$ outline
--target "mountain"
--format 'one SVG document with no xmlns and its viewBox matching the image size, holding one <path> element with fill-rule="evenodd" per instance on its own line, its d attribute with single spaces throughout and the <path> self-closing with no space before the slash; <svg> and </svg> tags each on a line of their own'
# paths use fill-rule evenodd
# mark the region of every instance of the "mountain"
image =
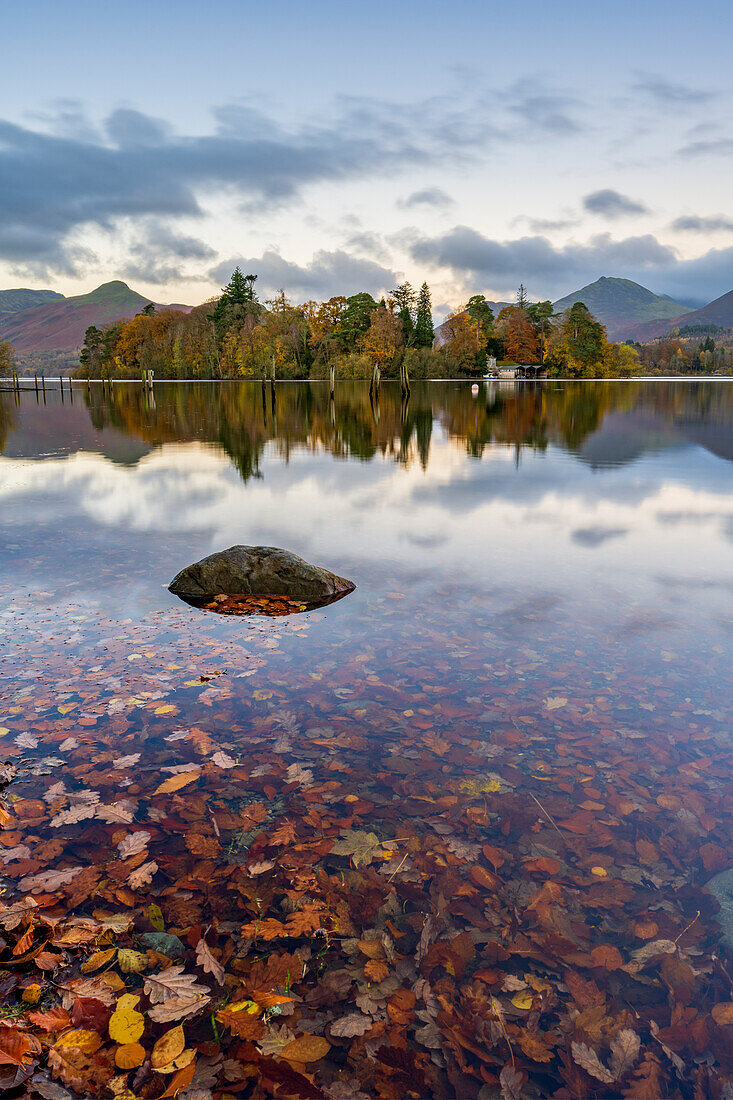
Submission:
<svg viewBox="0 0 733 1100">
<path fill-rule="evenodd" d="M 0 319 L 10 314 L 52 301 L 59 301 L 65 297 L 60 293 L 49 290 L 36 290 L 24 288 L 18 288 L 0 291 Z"/>
<path fill-rule="evenodd" d="M 733 291 L 730 291 L 701 308 L 691 311 L 685 311 L 666 321 L 658 321 L 636 326 L 631 333 L 632 337 L 642 342 L 654 339 L 680 328 L 699 325 L 714 325 L 724 328 L 733 328 Z"/>
<path fill-rule="evenodd" d="M 555 312 L 561 312 L 577 302 L 583 302 L 595 317 L 605 325 L 610 339 L 615 340 L 625 340 L 630 336 L 633 329 L 641 323 L 659 321 L 676 317 L 689 311 L 689 307 L 666 296 L 658 295 L 631 280 L 609 277 L 602 277 L 594 282 L 558 300 L 554 305 Z"/>
<path fill-rule="evenodd" d="M 91 325 L 104 326 L 124 318 L 131 318 L 151 301 L 134 291 L 124 282 L 117 280 L 102 285 L 90 293 L 68 298 L 59 297 L 10 314 L 0 315 L 0 339 L 10 341 L 21 360 L 25 353 L 56 352 L 75 352 L 82 346 L 86 330 Z M 175 308 L 188 311 L 191 307 L 177 306 Z M 33 293 L 53 293 L 49 292 L 28 292 Z"/>
</svg>

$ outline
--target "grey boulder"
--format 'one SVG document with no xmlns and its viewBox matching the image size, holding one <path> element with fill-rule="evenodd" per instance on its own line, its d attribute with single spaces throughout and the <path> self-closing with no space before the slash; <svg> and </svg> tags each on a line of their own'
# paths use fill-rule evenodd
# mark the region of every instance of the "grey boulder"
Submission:
<svg viewBox="0 0 733 1100">
<path fill-rule="evenodd" d="M 353 591 L 355 586 L 352 582 L 325 569 L 310 563 L 289 551 L 275 547 L 236 545 L 226 550 L 209 555 L 180 571 L 168 587 L 171 592 L 184 599 L 199 600 L 220 595 L 283 596 L 308 602 L 330 602 Z"/>
</svg>

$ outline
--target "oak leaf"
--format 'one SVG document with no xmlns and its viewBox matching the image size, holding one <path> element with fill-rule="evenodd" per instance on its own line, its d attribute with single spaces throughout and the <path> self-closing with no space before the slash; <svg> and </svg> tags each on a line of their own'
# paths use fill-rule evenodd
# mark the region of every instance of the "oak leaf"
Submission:
<svg viewBox="0 0 733 1100">
<path fill-rule="evenodd" d="M 151 838 L 151 834 L 144 830 L 139 830 L 126 836 L 118 843 L 117 848 L 121 859 L 125 860 L 140 853 L 146 849 Z"/>
<path fill-rule="evenodd" d="M 571 1046 L 572 1054 L 575 1062 L 589 1074 L 604 1084 L 612 1084 L 615 1080 L 614 1076 L 600 1061 L 596 1052 L 585 1044 L 572 1041 Z"/>
<path fill-rule="evenodd" d="M 222 985 L 224 981 L 225 972 L 223 967 L 213 954 L 207 944 L 203 936 L 199 941 L 196 948 L 196 957 L 197 963 L 206 973 L 210 973 L 214 978 L 218 985 Z"/>
<path fill-rule="evenodd" d="M 352 1013 L 333 1022 L 330 1027 L 330 1033 L 337 1037 L 349 1038 L 362 1035 L 372 1027 L 373 1022 L 370 1017 L 362 1013 Z"/>
<path fill-rule="evenodd" d="M 640 1037 L 631 1029 L 626 1028 L 619 1031 L 610 1044 L 611 1051 L 610 1068 L 616 1080 L 620 1078 L 633 1067 L 638 1058 L 640 1050 Z"/>
<path fill-rule="evenodd" d="M 148 861 L 132 871 L 126 880 L 131 889 L 135 890 L 150 884 L 154 876 L 158 870 L 158 864 L 154 861 Z"/>
</svg>

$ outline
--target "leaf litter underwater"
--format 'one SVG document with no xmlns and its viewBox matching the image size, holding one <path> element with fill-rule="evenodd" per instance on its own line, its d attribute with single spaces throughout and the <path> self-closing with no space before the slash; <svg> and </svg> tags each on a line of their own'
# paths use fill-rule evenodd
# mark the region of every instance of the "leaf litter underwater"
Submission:
<svg viewBox="0 0 733 1100">
<path fill-rule="evenodd" d="M 11 641 L 0 694 L 3 896 L 0 906 L 0 1081 L 11 1095 L 65 1100 L 71 1096 L 225 1098 L 270 1096 L 359 1100 L 364 1097 L 730 1097 L 733 1093 L 733 972 L 721 942 L 717 902 L 702 885 L 731 862 L 733 810 L 727 717 L 718 704 L 723 665 L 691 647 L 682 675 L 639 646 L 630 669 L 627 640 L 587 630 L 580 649 L 572 620 L 525 601 L 516 612 L 534 623 L 535 646 L 518 644 L 508 661 L 498 618 L 477 597 L 446 588 L 431 604 L 399 591 L 373 599 L 389 628 L 344 643 L 347 618 L 334 609 L 277 617 L 229 617 L 169 607 L 143 621 L 102 621 L 82 604 L 48 607 L 48 594 L 2 592 Z M 693 682 L 697 698 L 681 699 L 681 685 Z"/>
</svg>

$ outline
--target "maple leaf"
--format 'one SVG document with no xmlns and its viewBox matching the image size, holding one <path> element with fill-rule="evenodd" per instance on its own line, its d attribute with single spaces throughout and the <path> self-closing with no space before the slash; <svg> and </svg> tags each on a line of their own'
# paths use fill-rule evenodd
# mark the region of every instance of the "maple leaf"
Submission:
<svg viewBox="0 0 733 1100">
<path fill-rule="evenodd" d="M 572 1041 L 571 1046 L 572 1054 L 575 1062 L 589 1074 L 604 1084 L 612 1084 L 615 1080 L 614 1076 L 600 1061 L 596 1052 L 585 1044 Z"/>
<path fill-rule="evenodd" d="M 382 850 L 382 844 L 379 838 L 375 833 L 362 830 L 348 830 L 342 831 L 331 850 L 333 854 L 349 857 L 352 864 L 355 868 L 361 865 L 369 865 Z"/>
<path fill-rule="evenodd" d="M 224 969 L 220 962 L 214 956 L 203 937 L 198 942 L 196 949 L 196 957 L 197 963 L 206 973 L 210 973 L 214 978 L 218 985 L 223 985 L 225 973 Z"/>
<path fill-rule="evenodd" d="M 287 934 L 296 937 L 307 934 L 322 927 L 322 907 L 313 903 L 308 903 L 286 917 Z"/>
<path fill-rule="evenodd" d="M 117 846 L 121 859 L 124 860 L 136 855 L 145 850 L 151 837 L 150 833 L 144 830 L 141 830 L 136 832 L 129 834 L 119 841 Z"/>
</svg>

